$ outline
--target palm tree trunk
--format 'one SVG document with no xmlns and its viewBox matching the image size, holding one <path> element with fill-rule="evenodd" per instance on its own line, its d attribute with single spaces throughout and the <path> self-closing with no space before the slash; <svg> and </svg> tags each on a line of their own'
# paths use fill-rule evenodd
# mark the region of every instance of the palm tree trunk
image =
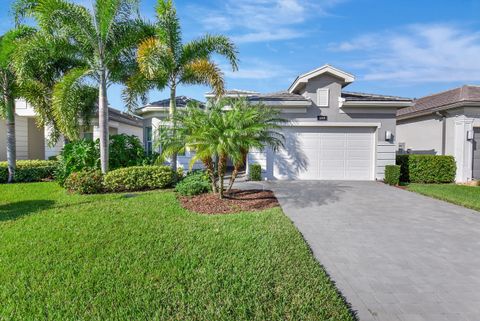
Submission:
<svg viewBox="0 0 480 321">
<path fill-rule="evenodd" d="M 234 167 L 229 183 L 228 189 L 226 190 L 230 191 L 232 188 L 239 171 L 239 169 L 241 165 L 239 164 L 235 164 Z"/>
<path fill-rule="evenodd" d="M 227 158 L 226 155 L 219 155 L 218 164 L 218 174 L 220 182 L 219 191 L 220 199 L 223 199 L 224 197 L 224 177 L 226 169 L 227 162 Z"/>
<path fill-rule="evenodd" d="M 173 129 L 173 134 L 175 134 L 175 128 L 176 124 L 174 122 L 173 117 L 175 113 L 176 109 L 176 88 L 173 84 L 170 89 L 170 97 L 169 116 L 172 123 Z M 177 153 L 174 153 L 171 157 L 171 166 L 172 170 L 176 171 L 177 169 Z"/>
<path fill-rule="evenodd" d="M 212 159 L 213 158 L 209 157 L 202 160 L 202 161 L 206 168 L 208 174 L 210 178 L 212 186 L 212 192 L 216 194 L 217 192 L 217 180 L 215 174 L 214 164 Z"/>
<path fill-rule="evenodd" d="M 99 107 L 98 114 L 100 137 L 100 152 L 101 170 L 103 174 L 107 173 L 109 164 L 109 144 L 108 109 L 107 90 L 106 77 L 106 73 L 104 68 L 102 68 L 100 74 L 99 99 Z"/>
<path fill-rule="evenodd" d="M 7 94 L 5 97 L 6 108 L 6 112 L 7 142 L 7 155 L 8 177 L 8 183 L 13 183 L 14 179 L 16 167 L 16 148 L 15 125 L 15 103 L 14 99 Z"/>
</svg>

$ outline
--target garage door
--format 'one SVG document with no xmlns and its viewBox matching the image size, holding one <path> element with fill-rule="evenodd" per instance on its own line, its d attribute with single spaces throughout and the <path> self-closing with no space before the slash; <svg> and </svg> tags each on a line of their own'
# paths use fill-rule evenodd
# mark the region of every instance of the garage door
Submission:
<svg viewBox="0 0 480 321">
<path fill-rule="evenodd" d="M 374 150 L 374 128 L 347 127 L 343 128 L 335 127 L 289 127 L 284 129 L 285 139 L 285 148 L 273 154 L 273 174 L 276 179 L 326 180 L 373 180 Z"/>
</svg>

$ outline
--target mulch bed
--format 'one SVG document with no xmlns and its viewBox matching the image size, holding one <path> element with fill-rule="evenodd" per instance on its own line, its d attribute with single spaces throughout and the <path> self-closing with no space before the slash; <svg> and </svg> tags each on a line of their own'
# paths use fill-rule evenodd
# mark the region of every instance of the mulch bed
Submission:
<svg viewBox="0 0 480 321">
<path fill-rule="evenodd" d="M 223 200 L 219 199 L 219 195 L 211 193 L 194 196 L 179 196 L 179 199 L 183 207 L 191 211 L 206 214 L 223 214 L 240 212 L 245 211 L 250 211 L 261 210 L 275 207 L 279 205 L 278 201 L 271 190 L 260 190 L 252 189 L 250 190 L 231 190 L 229 193 L 225 192 L 225 196 Z"/>
</svg>

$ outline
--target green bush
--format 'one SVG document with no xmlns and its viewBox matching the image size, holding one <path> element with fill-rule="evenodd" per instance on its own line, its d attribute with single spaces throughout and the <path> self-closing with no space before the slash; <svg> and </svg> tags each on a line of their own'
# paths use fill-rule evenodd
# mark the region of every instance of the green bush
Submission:
<svg viewBox="0 0 480 321">
<path fill-rule="evenodd" d="M 390 185 L 398 186 L 400 182 L 400 166 L 398 165 L 386 165 L 385 168 L 385 175 L 384 182 Z"/>
<path fill-rule="evenodd" d="M 16 163 L 16 169 L 14 178 L 16 182 L 36 182 L 41 181 L 47 179 L 52 179 L 55 171 L 57 167 L 57 161 L 37 160 L 18 160 Z M 0 183 L 6 183 L 8 180 L 8 167 L 7 162 L 0 162 Z"/>
<path fill-rule="evenodd" d="M 98 143 L 90 140 L 79 140 L 81 141 L 72 142 L 65 145 L 61 153 L 58 157 L 58 166 L 55 177 L 59 184 L 63 186 L 66 179 L 74 172 L 79 172 L 83 170 L 94 170 L 100 168 L 100 154 L 98 146 Z"/>
<path fill-rule="evenodd" d="M 249 174 L 250 180 L 255 181 L 260 181 L 262 180 L 261 171 L 262 171 L 261 166 L 260 164 L 251 164 L 249 170 Z"/>
<path fill-rule="evenodd" d="M 133 166 L 114 170 L 107 173 L 104 178 L 104 185 L 106 190 L 111 192 L 132 191 L 136 191 L 166 188 L 172 186 L 175 178 L 175 174 L 169 166 Z"/>
<path fill-rule="evenodd" d="M 204 171 L 194 171 L 190 173 L 176 184 L 175 191 L 183 195 L 191 196 L 196 195 L 202 194 L 211 191 L 211 185 L 210 180 L 208 174 Z"/>
<path fill-rule="evenodd" d="M 100 170 L 83 170 L 79 172 L 74 172 L 69 175 L 65 182 L 65 187 L 69 192 L 73 192 L 81 194 L 94 194 L 99 193 L 103 191 L 103 176 Z"/>
<path fill-rule="evenodd" d="M 410 155 L 397 155 L 397 163 L 401 168 L 400 181 L 414 183 L 450 183 L 455 180 L 456 168 L 455 160 L 453 156 L 433 155 L 417 155 L 414 154 Z"/>
<path fill-rule="evenodd" d="M 138 137 L 133 135 L 129 136 L 125 134 L 120 134 L 116 135 L 111 135 L 109 139 L 110 139 L 109 151 L 109 165 L 110 169 L 114 169 L 132 166 L 144 165 L 145 153 L 143 146 Z"/>
</svg>

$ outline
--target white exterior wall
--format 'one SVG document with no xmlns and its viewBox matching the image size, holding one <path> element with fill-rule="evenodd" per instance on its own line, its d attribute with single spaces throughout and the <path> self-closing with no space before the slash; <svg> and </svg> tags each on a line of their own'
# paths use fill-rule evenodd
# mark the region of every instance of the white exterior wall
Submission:
<svg viewBox="0 0 480 321">
<path fill-rule="evenodd" d="M 396 165 L 396 146 L 394 143 L 384 142 L 378 142 L 376 148 L 376 168 L 375 175 L 377 180 L 383 180 L 385 176 L 385 165 Z"/>
<path fill-rule="evenodd" d="M 15 116 L 15 123 L 16 145 L 16 155 L 18 160 L 24 160 L 28 159 L 28 118 L 19 116 Z"/>
<path fill-rule="evenodd" d="M 417 153 L 420 154 L 434 154 L 441 155 L 442 151 L 442 119 L 433 115 L 430 116 L 420 117 L 408 120 L 403 120 L 397 121 L 396 136 L 397 143 L 405 143 L 406 150 L 410 149 L 413 154 Z"/>
<path fill-rule="evenodd" d="M 50 136 L 52 130 L 52 126 L 46 126 L 45 129 L 45 159 L 47 159 L 50 157 L 59 155 L 65 143 L 64 141 L 64 137 L 62 135 L 59 139 L 55 145 L 51 146 L 49 144 L 48 139 Z"/>
<path fill-rule="evenodd" d="M 118 128 L 118 134 L 122 134 L 131 135 L 137 136 L 142 143 L 142 145 L 144 141 L 143 138 L 144 132 L 144 128 L 121 123 L 119 123 Z"/>
</svg>

